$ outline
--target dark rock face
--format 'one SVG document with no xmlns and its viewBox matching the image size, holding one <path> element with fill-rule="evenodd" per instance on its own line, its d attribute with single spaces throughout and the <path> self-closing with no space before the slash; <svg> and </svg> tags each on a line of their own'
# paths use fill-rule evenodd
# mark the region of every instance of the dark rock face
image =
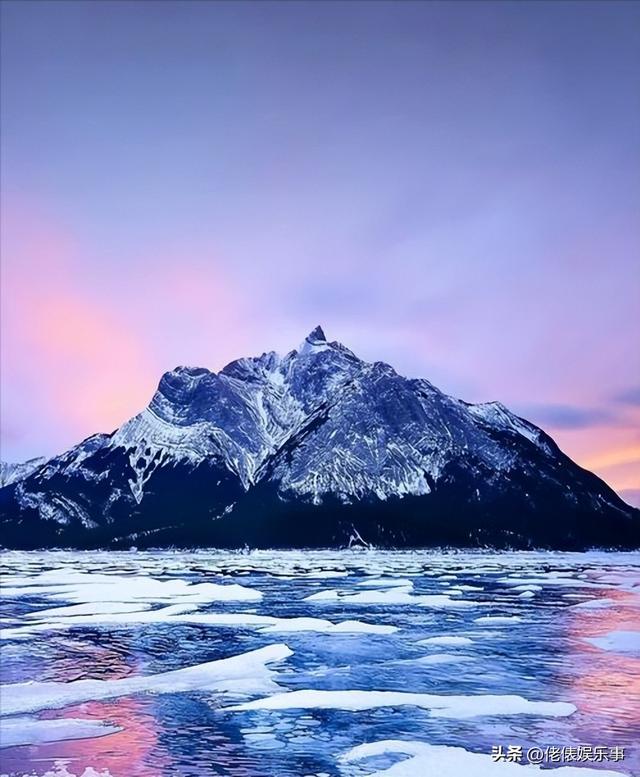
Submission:
<svg viewBox="0 0 640 777">
<path fill-rule="evenodd" d="M 328 342 L 318 326 L 298 349 L 282 357 L 274 353 L 235 361 L 216 374 L 202 368 L 180 367 L 164 375 L 148 408 L 110 435 L 95 435 L 58 457 L 22 471 L 0 490 L 1 541 L 7 547 L 139 547 L 212 545 L 222 547 L 293 547 L 344 546 L 354 542 L 393 547 L 419 547 L 432 545 L 565 548 L 640 547 L 640 511 L 626 505 L 603 481 L 574 464 L 543 431 L 496 403 L 472 405 L 448 396 L 427 381 L 403 378 L 385 363 L 364 363 L 340 343 Z"/>
</svg>

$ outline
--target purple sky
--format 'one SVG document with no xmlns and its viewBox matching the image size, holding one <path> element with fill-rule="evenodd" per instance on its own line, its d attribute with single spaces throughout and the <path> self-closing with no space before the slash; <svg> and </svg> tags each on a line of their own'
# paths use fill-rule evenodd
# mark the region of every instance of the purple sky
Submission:
<svg viewBox="0 0 640 777">
<path fill-rule="evenodd" d="M 146 405 L 163 371 L 183 362 L 217 369 L 233 358 L 273 349 L 289 351 L 318 323 L 364 358 L 386 360 L 405 374 L 427 377 L 446 391 L 472 401 L 498 399 L 542 426 L 580 463 L 596 471 L 631 499 L 640 481 L 640 4 L 630 2 L 255 2 L 12 2 L 2 3 L 2 458 L 12 460 L 58 452 L 93 432 L 110 430 Z"/>
</svg>

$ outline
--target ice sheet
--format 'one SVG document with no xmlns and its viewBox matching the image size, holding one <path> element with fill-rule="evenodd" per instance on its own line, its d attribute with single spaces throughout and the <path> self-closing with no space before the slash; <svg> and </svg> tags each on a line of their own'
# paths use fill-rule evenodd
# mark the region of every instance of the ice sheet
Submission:
<svg viewBox="0 0 640 777">
<path fill-rule="evenodd" d="M 571 715 L 577 709 L 573 704 L 561 702 L 531 701 L 516 695 L 479 695 L 475 696 L 461 695 L 442 696 L 429 694 L 389 691 L 335 690 L 305 690 L 281 693 L 226 708 L 234 710 L 338 709 L 356 711 L 387 707 L 414 706 L 430 710 L 433 717 L 441 717 L 461 719 L 487 715 L 520 715 L 525 714 L 560 717 Z"/>
<path fill-rule="evenodd" d="M 590 599 L 571 606 L 573 609 L 588 610 L 594 610 L 605 609 L 616 604 L 615 600 L 607 598 L 601 599 Z"/>
<path fill-rule="evenodd" d="M 315 618 L 301 617 L 300 618 L 280 619 L 271 626 L 262 629 L 263 633 L 271 632 L 276 633 L 302 631 L 312 631 L 328 633 L 351 633 L 390 634 L 398 631 L 398 627 L 390 625 L 376 625 L 353 620 L 340 622 L 335 624 L 330 621 Z"/>
<path fill-rule="evenodd" d="M 398 627 L 391 625 L 378 625 L 352 620 L 335 623 L 325 619 L 307 617 L 293 618 L 281 618 L 251 613 L 211 613 L 197 611 L 194 605 L 173 605 L 153 610 L 120 611 L 117 605 L 114 612 L 97 613 L 92 615 L 74 615 L 63 617 L 52 617 L 57 610 L 49 611 L 49 621 L 0 630 L 0 638 L 17 640 L 25 639 L 38 632 L 59 631 L 85 626 L 96 626 L 130 628 L 142 624 L 164 623 L 171 624 L 188 624 L 218 627 L 257 629 L 272 632 L 314 631 L 328 633 L 355 633 L 390 634 L 397 631 Z"/>
<path fill-rule="evenodd" d="M 558 586 L 603 588 L 609 586 L 567 576 L 563 576 L 558 573 L 550 572 L 546 574 L 541 574 L 534 577 L 526 577 L 510 576 L 498 578 L 497 582 L 503 583 L 510 586 L 541 586 L 549 585 Z"/>
<path fill-rule="evenodd" d="M 321 570 L 313 571 L 313 570 L 308 572 L 297 575 L 297 577 L 306 577 L 320 579 L 328 578 L 345 577 L 349 575 L 348 571 L 342 570 Z"/>
<path fill-rule="evenodd" d="M 334 589 L 319 592 L 305 597 L 304 601 L 321 603 L 330 603 L 369 605 L 408 605 L 438 608 L 463 608 L 477 606 L 477 602 L 460 599 L 455 599 L 448 595 L 441 594 L 425 595 L 418 595 L 412 594 L 409 587 L 400 587 L 384 590 L 369 590 L 356 593 L 348 593 L 340 592 Z"/>
<path fill-rule="evenodd" d="M 129 677 L 111 680 L 88 679 L 68 682 L 26 682 L 0 686 L 0 694 L 2 701 L 1 715 L 5 716 L 35 712 L 40 710 L 60 708 L 89 701 L 115 698 L 138 693 L 170 693 L 205 690 L 222 693 L 258 694 L 280 690 L 272 678 L 273 673 L 266 665 L 285 659 L 293 652 L 284 644 L 276 644 L 225 659 L 205 663 L 154 675 Z"/>
<path fill-rule="evenodd" d="M 41 773 L 38 777 L 124 777 L 121 775 L 112 775 L 108 769 L 100 769 L 98 770 L 91 766 L 86 767 L 82 772 L 70 772 L 68 769 L 69 762 L 64 760 L 55 761 L 53 768 Z M 28 774 L 22 775 L 22 777 L 37 777 L 36 772 L 32 771 Z M 10 777 L 21 777 L 14 773 Z M 9 777 L 9 775 L 3 774 L 0 777 Z M 129 777 L 129 775 L 124 776 Z"/>
<path fill-rule="evenodd" d="M 237 584 L 193 583 L 180 579 L 160 580 L 144 575 L 102 575 L 57 570 L 32 578 L 10 578 L 11 585 L 0 586 L 0 593 L 6 597 L 45 597 L 80 604 L 96 602 L 115 602 L 119 603 L 144 602 L 162 603 L 171 602 L 204 603 L 230 601 L 259 601 L 262 597 L 262 592 Z"/>
<path fill-rule="evenodd" d="M 146 672 L 189 666 L 223 654 L 208 649 L 241 653 L 271 642 L 287 642 L 301 654 L 285 664 L 286 690 L 305 688 L 408 691 L 421 694 L 515 694 L 526 700 L 575 701 L 581 713 L 566 718 L 478 717 L 459 722 L 430 710 L 451 712 L 451 698 L 446 707 L 386 706 L 367 712 L 308 710 L 218 713 L 222 705 L 238 705 L 273 693 L 251 694 L 252 678 L 229 681 L 229 690 L 246 690 L 246 698 L 188 695 L 151 703 L 154 697 L 112 699 L 98 718 L 129 726 L 117 710 L 142 705 L 145 725 L 149 709 L 172 709 L 188 747 L 176 749 L 176 768 L 205 775 L 211 764 L 198 746 L 223 717 L 229 724 L 254 725 L 249 752 L 239 735 L 228 755 L 231 772 L 264 746 L 263 773 L 338 773 L 335 756 L 371 739 L 421 738 L 488 754 L 491 742 L 538 741 L 524 733 L 530 723 L 547 745 L 584 741 L 584 730 L 601 731 L 594 744 L 621 744 L 629 750 L 622 764 L 590 764 L 640 775 L 633 736 L 633 705 L 623 693 L 604 708 L 599 695 L 613 676 L 621 687 L 631 686 L 636 659 L 630 652 L 617 653 L 604 641 L 613 630 L 638 629 L 632 608 L 640 580 L 637 555 L 604 554 L 339 551 L 228 552 L 202 551 L 3 553 L 0 559 L 4 582 L 20 595 L 14 600 L 4 597 L 5 625 L 22 627 L 22 640 L 3 644 L 7 682 L 111 676 L 91 673 L 92 662 L 117 660 Z M 139 578 L 164 583 L 178 577 L 186 582 L 174 598 L 97 601 L 102 589 L 111 591 L 114 577 L 123 585 Z M 237 584 L 263 592 L 263 600 L 206 603 L 194 584 Z M 366 775 L 403 759 L 403 774 L 411 775 L 412 760 L 399 754 L 368 761 L 341 764 L 347 776 Z M 121 741 L 119 735 L 71 744 L 70 749 L 87 751 L 86 760 L 69 762 L 70 772 L 80 772 L 88 762 L 98 769 L 108 764 L 88 753 Z M 445 596 L 445 601 L 479 600 L 466 609 L 422 607 L 420 596 Z M 470 646 L 418 645 L 416 640 L 460 635 L 474 641 Z M 345 601 L 361 593 L 367 597 L 410 595 L 398 606 Z M 20 775 L 34 768 L 38 775 L 52 766 L 26 758 L 11 765 Z M 568 693 L 563 677 L 606 679 L 580 684 L 580 702 Z M 522 616 L 520 624 L 474 623 L 473 618 Z M 325 606 L 301 598 L 330 588 Z M 568 635 L 582 647 L 585 661 L 575 662 L 575 650 L 568 650 Z M 152 713 L 161 736 L 168 735 L 167 721 Z M 64 597 L 83 586 L 84 602 L 75 602 Z M 175 655 L 169 668 L 161 654 L 175 645 Z M 66 569 L 42 576 L 38 570 L 63 564 Z M 454 777 L 476 775 L 473 761 Z M 51 714 L 85 715 L 80 706 Z M 439 762 L 420 776 L 440 777 Z M 602 645 L 582 643 L 580 637 L 603 641 Z M 377 627 L 390 628 L 396 632 L 376 635 Z M 266 752 L 272 745 L 281 748 L 277 757 Z M 570 774 L 584 777 L 577 764 Z"/>
<path fill-rule="evenodd" d="M 585 641 L 603 650 L 623 653 L 627 653 L 640 656 L 640 631 L 632 631 L 620 630 L 609 632 L 608 634 L 598 637 L 585 638 Z"/>
<path fill-rule="evenodd" d="M 142 612 L 151 609 L 151 604 L 143 602 L 132 603 L 120 602 L 93 602 L 87 603 L 43 609 L 25 613 L 24 617 L 41 621 L 51 618 L 63 618 L 88 615 L 93 616 L 132 613 Z"/>
<path fill-rule="evenodd" d="M 551 777 L 620 777 L 623 772 L 609 770 L 562 766 L 548 771 L 532 765 L 525 766 L 509 762 L 494 762 L 489 753 L 474 753 L 459 747 L 426 744 L 422 742 L 397 740 L 385 740 L 363 744 L 355 747 L 339 758 L 343 764 L 354 762 L 377 756 L 394 754 L 410 756 L 383 770 L 368 773 L 368 777 L 437 777 L 461 777 L 466 774 L 472 777 L 494 777 L 542 774 Z"/>
<path fill-rule="evenodd" d="M 362 586 L 372 588 L 399 588 L 397 587 L 403 588 L 412 589 L 414 585 L 413 581 L 408 579 L 388 577 L 386 578 L 368 578 L 358 583 L 358 586 Z"/>
<path fill-rule="evenodd" d="M 0 719 L 0 748 L 30 744 L 38 744 L 61 741 L 101 737 L 122 731 L 120 727 L 109 725 L 101 721 L 72 718 L 50 719 L 40 719 L 28 717 L 16 717 Z"/>
<path fill-rule="evenodd" d="M 191 604 L 181 605 L 171 605 L 152 610 L 146 609 L 148 605 L 141 603 L 136 610 L 122 611 L 121 604 L 115 606 L 116 612 L 98 612 L 94 614 L 59 617 L 51 617 L 46 621 L 0 630 L 0 638 L 4 640 L 11 639 L 25 639 L 38 632 L 55 631 L 61 631 L 76 627 L 101 625 L 122 626 L 167 622 L 195 610 L 196 606 Z M 255 616 L 245 614 L 241 616 L 248 621 Z M 198 613 L 193 612 L 193 617 L 197 617 Z"/>
</svg>

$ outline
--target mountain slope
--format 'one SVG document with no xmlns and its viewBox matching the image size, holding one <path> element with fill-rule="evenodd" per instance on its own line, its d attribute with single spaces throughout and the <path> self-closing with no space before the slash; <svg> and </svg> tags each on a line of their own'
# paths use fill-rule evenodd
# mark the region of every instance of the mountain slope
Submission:
<svg viewBox="0 0 640 777">
<path fill-rule="evenodd" d="M 45 457 L 38 457 L 19 463 L 0 462 L 0 487 L 16 482 L 25 478 L 46 461 Z"/>
<path fill-rule="evenodd" d="M 420 546 L 436 544 L 580 548 L 595 545 L 640 547 L 640 512 L 626 505 L 606 484 L 568 459 L 544 432 L 497 403 L 472 405 L 448 396 L 427 381 L 405 379 L 384 363 L 366 364 L 338 342 L 329 343 L 318 326 L 295 351 L 282 357 L 274 352 L 232 362 L 217 374 L 205 369 L 180 367 L 164 375 L 148 407 L 110 435 L 95 435 L 59 457 L 49 460 L 0 489 L 0 523 L 4 543 L 11 547 L 60 546 L 136 546 L 212 544 L 227 547 L 344 545 L 357 540 L 391 546 Z"/>
</svg>

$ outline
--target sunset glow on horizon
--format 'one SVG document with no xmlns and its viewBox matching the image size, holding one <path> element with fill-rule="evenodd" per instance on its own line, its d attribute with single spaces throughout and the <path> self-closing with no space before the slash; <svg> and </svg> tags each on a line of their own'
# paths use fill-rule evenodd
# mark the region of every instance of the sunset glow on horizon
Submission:
<svg viewBox="0 0 640 777">
<path fill-rule="evenodd" d="M 475 402 L 498 400 L 546 430 L 577 463 L 594 471 L 631 502 L 640 504 L 640 139 L 638 97 L 640 6 L 623 3 L 285 3 L 155 3 L 68 2 L 5 2 L 2 13 L 2 460 L 14 461 L 61 452 L 92 433 L 111 431 L 148 404 L 163 372 L 183 363 L 218 370 L 231 360 L 271 350 L 289 352 L 317 324 L 364 359 L 386 361 L 402 374 L 427 378 L 447 393 Z"/>
</svg>

